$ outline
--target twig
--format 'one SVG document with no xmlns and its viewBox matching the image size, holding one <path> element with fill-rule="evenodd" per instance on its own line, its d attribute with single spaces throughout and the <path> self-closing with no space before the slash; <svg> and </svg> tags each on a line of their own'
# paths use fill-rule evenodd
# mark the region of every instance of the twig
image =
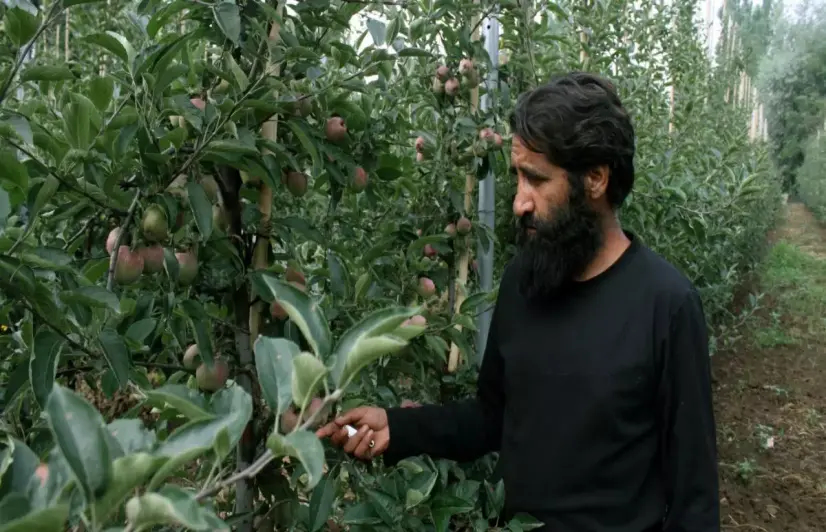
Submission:
<svg viewBox="0 0 826 532">
<path fill-rule="evenodd" d="M 234 484 L 239 480 L 253 478 L 252 473 L 256 473 L 260 471 L 275 458 L 274 454 L 268 448 L 256 461 L 247 468 L 214 485 L 210 488 L 201 491 L 195 498 L 199 501 L 216 494 L 225 488 Z"/>
<path fill-rule="evenodd" d="M 259 473 L 270 463 L 277 457 L 274 454 L 271 450 L 267 449 L 257 460 L 245 469 L 212 486 L 211 488 L 204 489 L 196 496 L 196 500 L 200 501 L 208 497 L 215 495 L 223 489 L 234 484 L 240 480 L 250 479 L 255 477 Z M 316 420 L 326 405 L 339 399 L 342 394 L 342 390 L 337 390 L 324 398 L 323 403 L 304 423 L 293 431 L 307 430 Z"/>
<path fill-rule="evenodd" d="M 34 154 L 14 141 L 9 139 L 5 140 L 13 147 L 35 161 L 42 166 L 48 169 L 49 174 L 55 177 L 59 182 L 85 197 L 97 205 L 118 214 L 123 215 L 125 212 L 120 209 L 110 206 L 100 201 L 85 191 L 76 184 L 71 183 L 48 166 L 40 161 Z"/>
<path fill-rule="evenodd" d="M 7 77 L 0 91 L 0 104 L 4 101 L 7 95 L 9 89 L 26 58 L 30 53 L 36 42 L 47 28 L 53 22 L 52 18 L 60 9 L 63 4 L 62 2 L 54 2 L 46 18 L 30 41 L 27 44 L 24 50 L 17 60 L 11 72 Z"/>
<path fill-rule="evenodd" d="M 346 3 L 351 3 L 369 5 L 373 4 L 388 5 L 400 6 L 404 7 L 408 4 L 402 1 L 386 0 L 342 0 Z"/>
<path fill-rule="evenodd" d="M 141 189 L 138 189 L 130 206 L 125 219 L 114 244 L 113 253 L 108 273 L 107 290 L 111 291 L 113 286 L 115 269 L 118 259 L 120 246 L 138 203 L 141 193 Z"/>
<path fill-rule="evenodd" d="M 493 3 L 483 14 L 479 19 L 471 30 L 472 35 L 486 19 L 489 18 L 497 6 L 497 3 Z"/>
<path fill-rule="evenodd" d="M 136 366 L 158 369 L 163 369 L 171 371 L 181 371 L 193 374 L 195 371 L 177 365 L 171 364 L 156 363 L 150 362 L 133 361 L 132 364 Z M 57 376 L 63 376 L 78 372 L 84 372 L 99 369 L 94 366 L 79 366 L 72 368 L 65 368 L 57 372 Z"/>
<path fill-rule="evenodd" d="M 364 75 L 364 74 L 374 63 L 371 64 L 355 73 L 341 80 L 329 84 L 314 92 L 298 97 L 295 101 L 299 102 L 305 99 L 319 96 L 331 89 L 356 78 Z"/>
<path fill-rule="evenodd" d="M 74 241 L 80 237 L 88 230 L 90 225 L 96 220 L 94 216 L 87 220 L 77 232 L 67 240 L 64 247 L 64 251 L 68 249 Z"/>
<path fill-rule="evenodd" d="M 140 366 L 155 369 L 162 369 L 172 371 L 181 371 L 189 373 L 194 373 L 194 371 L 178 365 L 174 364 L 169 364 L 137 361 L 133 361 L 133 365 Z"/>
<path fill-rule="evenodd" d="M 56 332 L 62 337 L 74 348 L 91 356 L 95 356 L 95 354 L 79 343 L 75 341 L 66 333 L 51 322 L 44 316 L 32 307 L 28 302 L 24 301 L 22 305 L 30 311 L 41 320 L 50 328 Z"/>
</svg>

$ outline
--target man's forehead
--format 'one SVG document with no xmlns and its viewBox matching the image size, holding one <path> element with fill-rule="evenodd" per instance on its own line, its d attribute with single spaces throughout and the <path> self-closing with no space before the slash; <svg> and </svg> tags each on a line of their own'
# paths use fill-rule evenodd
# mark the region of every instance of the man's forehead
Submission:
<svg viewBox="0 0 826 532">
<path fill-rule="evenodd" d="M 541 173 L 543 169 L 547 167 L 547 164 L 542 154 L 525 149 L 512 149 L 511 154 L 511 159 L 510 163 L 512 168 L 531 173 Z"/>
</svg>

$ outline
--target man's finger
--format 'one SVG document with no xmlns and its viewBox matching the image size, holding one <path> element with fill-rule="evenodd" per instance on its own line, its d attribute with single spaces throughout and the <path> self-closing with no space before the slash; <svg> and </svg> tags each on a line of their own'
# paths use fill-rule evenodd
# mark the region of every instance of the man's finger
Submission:
<svg viewBox="0 0 826 532">
<path fill-rule="evenodd" d="M 368 407 L 357 407 L 343 414 L 335 419 L 335 423 L 340 426 L 343 426 L 349 424 L 354 425 L 361 425 L 357 422 L 368 412 Z"/>
<path fill-rule="evenodd" d="M 369 430 L 364 436 L 354 451 L 353 455 L 360 459 L 367 460 L 371 458 L 370 454 L 371 452 L 370 442 L 374 440 L 374 430 Z"/>
<path fill-rule="evenodd" d="M 326 424 L 319 428 L 316 432 L 317 437 L 321 439 L 326 438 L 332 436 L 336 432 L 340 430 L 340 426 L 333 422 Z"/>
<path fill-rule="evenodd" d="M 352 454 L 359 444 L 360 444 L 366 433 L 370 431 L 370 428 L 366 425 L 362 425 L 359 429 L 357 433 L 349 438 L 342 449 L 348 454 Z"/>
<path fill-rule="evenodd" d="M 390 439 L 387 431 L 381 431 L 374 434 L 373 438 L 375 443 L 373 448 L 370 449 L 372 458 L 378 456 L 384 453 L 388 447 Z"/>
<path fill-rule="evenodd" d="M 338 428 L 331 438 L 331 442 L 338 447 L 342 447 L 348 440 L 349 434 L 346 428 Z"/>
</svg>

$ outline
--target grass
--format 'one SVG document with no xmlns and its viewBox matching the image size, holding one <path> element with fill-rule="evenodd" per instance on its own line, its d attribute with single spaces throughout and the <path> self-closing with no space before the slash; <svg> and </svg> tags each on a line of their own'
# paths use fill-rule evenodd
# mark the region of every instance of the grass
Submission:
<svg viewBox="0 0 826 532">
<path fill-rule="evenodd" d="M 762 347 L 770 347 L 784 345 L 794 345 L 814 334 L 821 334 L 826 324 L 826 256 L 783 239 L 772 248 L 763 267 L 761 283 L 765 291 L 771 294 L 776 306 L 771 309 L 769 321 L 757 332 L 755 340 Z M 806 325 L 805 331 L 799 327 Z M 792 316 L 793 320 L 783 319 Z"/>
</svg>

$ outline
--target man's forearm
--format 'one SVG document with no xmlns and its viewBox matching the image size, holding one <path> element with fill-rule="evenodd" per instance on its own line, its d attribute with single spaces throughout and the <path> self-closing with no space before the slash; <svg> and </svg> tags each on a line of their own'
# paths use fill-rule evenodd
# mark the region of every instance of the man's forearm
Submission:
<svg viewBox="0 0 826 532">
<path fill-rule="evenodd" d="M 383 455 L 386 464 L 392 465 L 407 457 L 422 454 L 459 461 L 471 461 L 499 448 L 501 436 L 501 422 L 495 413 L 487 411 L 479 399 L 475 397 L 464 401 L 442 405 L 426 405 L 415 408 L 387 408 L 390 434 L 390 445 Z"/>
</svg>

